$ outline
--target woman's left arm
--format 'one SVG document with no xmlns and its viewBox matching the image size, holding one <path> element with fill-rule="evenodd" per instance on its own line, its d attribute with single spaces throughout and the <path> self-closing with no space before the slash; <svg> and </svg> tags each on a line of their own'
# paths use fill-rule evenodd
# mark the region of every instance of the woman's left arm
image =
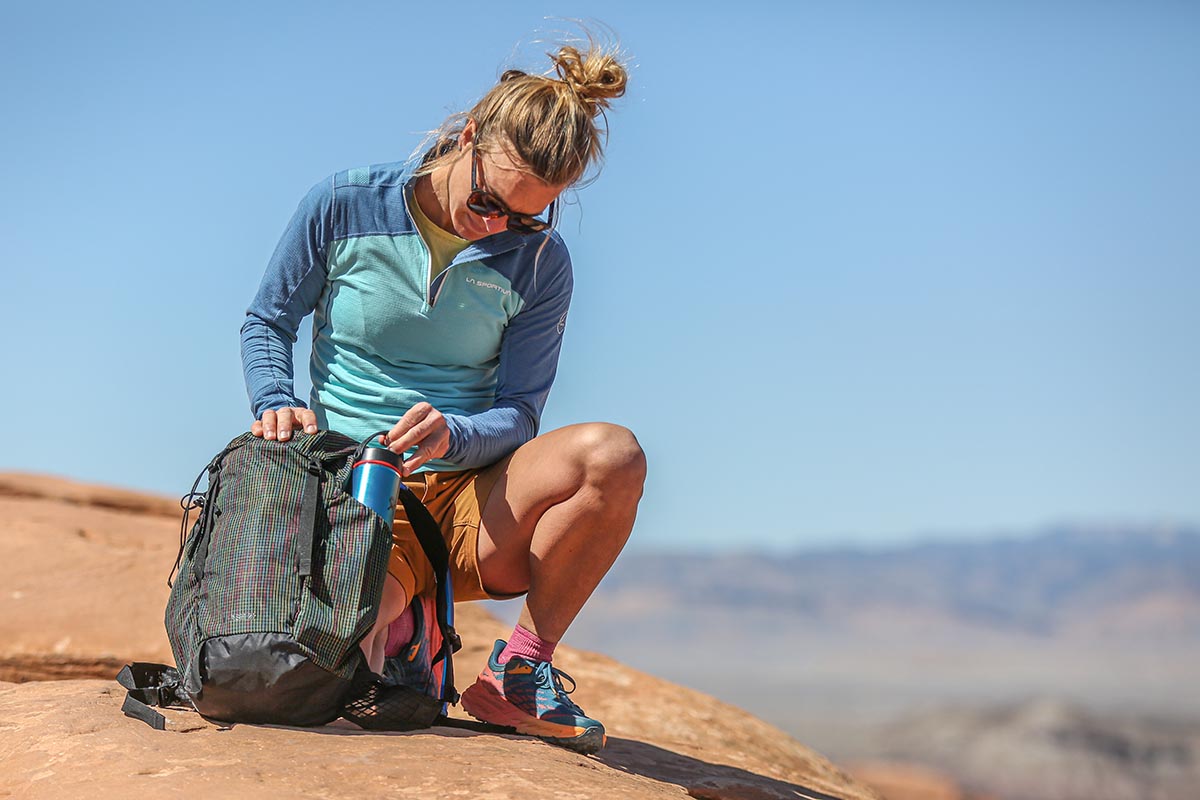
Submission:
<svg viewBox="0 0 1200 800">
<path fill-rule="evenodd" d="M 392 451 L 401 452 L 418 443 L 422 449 L 404 466 L 410 471 L 431 458 L 443 458 L 465 468 L 482 467 L 497 461 L 537 435 L 542 412 L 555 377 L 573 284 L 570 261 L 564 246 L 560 244 L 548 253 L 539 267 L 546 282 L 532 303 L 514 316 L 505 330 L 501 341 L 495 402 L 489 410 L 473 415 L 443 414 L 425 404 L 418 404 L 389 432 L 388 443 Z M 555 256 L 555 269 L 549 269 L 550 254 Z"/>
<path fill-rule="evenodd" d="M 495 403 L 488 411 L 468 416 L 447 414 L 446 419 L 450 432 L 450 445 L 445 458 L 466 468 L 482 466 L 495 462 L 538 435 L 541 415 L 555 377 L 573 286 L 571 263 L 564 247 L 560 243 L 554 254 L 560 259 L 552 272 L 542 264 L 543 276 L 549 279 L 531 307 L 525 308 L 513 318 L 503 335 L 500 351 Z"/>
</svg>

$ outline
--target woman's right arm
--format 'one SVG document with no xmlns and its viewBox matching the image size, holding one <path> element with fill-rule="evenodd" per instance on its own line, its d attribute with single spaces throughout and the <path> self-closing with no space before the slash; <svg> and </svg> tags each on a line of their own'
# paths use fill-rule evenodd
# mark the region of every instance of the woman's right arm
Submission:
<svg viewBox="0 0 1200 800">
<path fill-rule="evenodd" d="M 322 293 L 327 276 L 326 266 L 327 250 L 331 237 L 332 179 L 313 187 L 299 205 L 272 255 L 258 292 L 249 308 L 241 332 L 241 348 L 244 373 L 256 434 L 269 420 L 273 429 L 279 416 L 294 417 L 304 425 L 315 424 L 315 417 L 294 394 L 293 348 L 301 320 L 313 311 Z M 279 426 L 281 439 L 291 427 Z"/>
</svg>

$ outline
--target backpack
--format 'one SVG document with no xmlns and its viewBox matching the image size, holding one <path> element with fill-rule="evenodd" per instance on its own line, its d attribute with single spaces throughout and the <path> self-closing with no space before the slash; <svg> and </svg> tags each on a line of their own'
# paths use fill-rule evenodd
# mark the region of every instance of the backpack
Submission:
<svg viewBox="0 0 1200 800">
<path fill-rule="evenodd" d="M 381 676 L 368 669 L 358 643 L 374 626 L 381 599 L 392 540 L 390 525 L 351 495 L 351 471 L 374 434 L 361 444 L 333 430 L 312 434 L 296 434 L 290 442 L 267 440 L 245 433 L 235 438 L 204 468 L 183 500 L 180 551 L 171 575 L 178 571 L 166 609 L 165 624 L 177 667 L 139 662 L 127 665 L 116 678 L 128 691 L 122 711 L 162 730 L 166 720 L 149 706 L 185 706 L 218 721 L 308 726 L 325 724 L 343 716 L 368 729 L 408 730 L 445 722 L 446 704 L 457 702 L 451 655 L 462 646 L 452 624 L 452 600 L 446 544 L 435 521 L 419 500 L 401 484 L 400 499 L 437 578 L 436 598 L 418 598 L 413 604 L 418 632 L 398 657 L 388 658 Z M 190 512 L 198 507 L 201 513 L 185 538 Z M 196 492 L 207 473 L 207 491 Z"/>
</svg>

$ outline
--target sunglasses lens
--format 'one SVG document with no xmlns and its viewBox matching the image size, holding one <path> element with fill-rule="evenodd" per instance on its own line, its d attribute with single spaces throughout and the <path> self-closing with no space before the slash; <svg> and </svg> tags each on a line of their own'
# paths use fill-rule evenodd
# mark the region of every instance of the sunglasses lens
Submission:
<svg viewBox="0 0 1200 800">
<path fill-rule="evenodd" d="M 484 192 L 478 190 L 471 193 L 467 200 L 467 206 L 473 212 L 482 216 L 490 218 L 497 218 L 505 215 L 505 210 L 495 202 L 496 201 Z"/>
<path fill-rule="evenodd" d="M 509 230 L 525 234 L 529 234 L 541 232 L 553 226 L 557 207 L 557 201 L 552 201 L 546 212 L 546 219 L 527 216 L 514 217 L 510 216 L 508 226 Z"/>
<path fill-rule="evenodd" d="M 545 230 L 548 226 L 547 222 L 534 218 L 517 218 L 509 217 L 508 229 L 518 233 L 535 233 Z"/>
</svg>

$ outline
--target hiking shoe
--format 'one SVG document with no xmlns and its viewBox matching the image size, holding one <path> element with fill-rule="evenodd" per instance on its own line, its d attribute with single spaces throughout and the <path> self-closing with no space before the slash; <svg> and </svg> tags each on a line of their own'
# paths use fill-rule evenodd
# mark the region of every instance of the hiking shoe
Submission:
<svg viewBox="0 0 1200 800">
<path fill-rule="evenodd" d="M 389 632 L 388 650 L 395 650 L 394 654 L 385 657 L 383 675 L 387 684 L 409 686 L 435 698 L 441 698 L 444 688 L 444 674 L 445 660 L 436 660 L 442 646 L 442 637 L 436 615 L 436 602 L 432 596 L 424 595 L 417 598 L 410 607 L 414 615 L 414 632 L 409 642 L 401 644 L 393 641 Z"/>
<path fill-rule="evenodd" d="M 548 662 L 534 662 L 515 655 L 504 665 L 497 660 L 507 643 L 497 640 L 487 666 L 472 685 L 461 695 L 462 707 L 470 715 L 483 722 L 515 728 L 518 733 L 527 734 L 583 754 L 596 753 L 606 744 L 605 728 L 599 721 L 589 718 L 568 696 L 575 687 L 575 680 Z M 563 678 L 572 683 L 570 692 L 563 687 Z"/>
</svg>

